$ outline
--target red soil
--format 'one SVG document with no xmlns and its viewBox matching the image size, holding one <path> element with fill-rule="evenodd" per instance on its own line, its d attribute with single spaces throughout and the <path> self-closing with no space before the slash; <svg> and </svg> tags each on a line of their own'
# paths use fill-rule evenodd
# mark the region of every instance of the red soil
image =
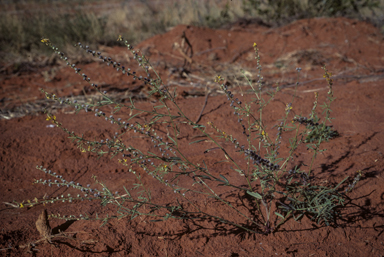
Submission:
<svg viewBox="0 0 384 257">
<path fill-rule="evenodd" d="M 165 34 L 156 36 L 143 42 L 136 47 L 148 55 L 165 82 L 177 88 L 179 104 L 188 116 L 198 117 L 205 100 L 205 95 L 207 86 L 212 91 L 201 118 L 200 125 L 212 121 L 221 129 L 240 138 L 242 130 L 235 121 L 225 97 L 216 90 L 218 86 L 213 83 L 215 75 L 234 75 L 241 67 L 255 77 L 256 67 L 252 45 L 257 42 L 261 52 L 261 62 L 266 85 L 271 86 L 278 82 L 283 89 L 266 109 L 265 120 L 272 127 L 281 116 L 294 91 L 293 85 L 296 80 L 295 67 L 302 67 L 296 101 L 293 105 L 294 114 L 308 114 L 314 100 L 313 92 L 319 92 L 321 104 L 328 90 L 321 66 L 325 64 L 334 75 L 334 94 L 337 98 L 333 105 L 333 126 L 341 135 L 324 145 L 328 150 L 317 159 L 314 172 L 316 179 L 334 184 L 348 176 L 354 177 L 357 170 L 362 170 L 364 175 L 352 193 L 335 226 L 318 225 L 304 217 L 299 224 L 291 218 L 274 233 L 267 236 L 247 233 L 231 226 L 208 221 L 180 221 L 170 220 L 154 223 L 145 218 L 113 220 L 102 228 L 100 221 L 83 221 L 67 222 L 51 218 L 50 224 L 54 232 L 63 231 L 75 238 L 53 240 L 58 247 L 45 243 L 36 244 L 36 256 L 87 256 L 93 254 L 104 256 L 343 256 L 384 256 L 383 166 L 384 86 L 384 38 L 376 28 L 364 22 L 338 18 L 302 20 L 280 28 L 267 28 L 257 24 L 240 22 L 225 30 L 178 26 Z M 132 177 L 117 160 L 104 157 L 98 160 L 90 154 L 80 152 L 61 130 L 50 127 L 43 114 L 0 121 L 1 152 L 0 157 L 2 185 L 0 189 L 0 202 L 10 202 L 71 193 L 71 189 L 66 190 L 31 184 L 36 179 L 48 179 L 45 174 L 35 169 L 36 165 L 43 165 L 66 178 L 83 184 L 92 183 L 91 174 L 95 175 L 113 191 L 122 190 Z M 24 103 L 43 99 L 39 87 L 62 97 L 92 94 L 92 90 L 69 68 L 52 58 L 45 61 L 52 66 L 15 69 L 13 65 L 3 65 L 1 77 L 1 110 L 12 110 Z M 101 208 L 98 202 L 66 203 L 47 206 L 38 205 L 32 208 L 13 208 L 3 203 L 0 212 L 0 248 L 27 244 L 40 238 L 35 223 L 44 208 L 50 213 L 65 215 L 96 212 L 102 215 L 110 212 L 112 208 Z M 140 83 L 118 73 L 98 61 L 92 62 L 87 58 L 78 58 L 78 66 L 94 81 L 110 92 L 130 92 L 136 96 L 146 96 L 147 88 Z M 56 116 L 68 129 L 92 138 L 100 135 L 104 138 L 113 136 L 114 127 L 88 113 L 70 114 L 67 108 L 63 113 L 59 110 Z M 204 154 L 200 144 L 186 148 L 185 155 L 196 161 L 206 160 L 212 171 L 225 176 L 235 183 L 242 180 L 224 164 L 212 165 L 224 157 L 217 151 L 210 155 Z M 246 222 L 216 202 L 192 194 L 190 199 L 212 214 L 218 214 L 239 223 Z M 146 178 L 144 182 L 148 187 L 154 186 L 153 197 L 165 204 L 173 193 L 153 179 Z M 173 43 L 181 44 L 183 31 L 193 48 L 192 63 L 187 63 L 182 71 L 184 59 Z M 128 58 L 123 47 L 101 49 L 103 53 L 135 69 L 134 60 Z M 234 78 L 229 76 L 230 87 L 244 103 L 252 96 L 242 96 Z M 0 250 L 4 256 L 30 255 L 24 249 Z M 183 131 L 180 141 L 184 146 L 193 140 L 193 132 Z M 149 142 L 132 137 L 132 142 L 145 149 L 153 147 Z M 142 108 L 150 107 L 157 98 L 153 95 L 149 101 L 137 101 Z M 304 148 L 297 160 L 308 160 L 309 153 Z M 204 150 L 212 145 L 203 143 Z"/>
</svg>

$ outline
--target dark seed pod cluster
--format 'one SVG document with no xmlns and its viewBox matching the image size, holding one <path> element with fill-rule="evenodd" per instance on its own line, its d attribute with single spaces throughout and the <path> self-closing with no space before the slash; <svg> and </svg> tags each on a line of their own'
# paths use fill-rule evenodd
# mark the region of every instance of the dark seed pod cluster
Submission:
<svg viewBox="0 0 384 257">
<path fill-rule="evenodd" d="M 295 121 L 296 121 L 300 123 L 301 124 L 303 124 L 313 126 L 318 126 L 319 124 L 320 123 L 316 123 L 312 120 L 314 119 L 308 119 L 305 117 L 300 117 L 296 118 L 296 117 L 292 120 Z"/>
<path fill-rule="evenodd" d="M 251 160 L 253 160 L 254 163 L 260 164 L 265 167 L 269 169 L 270 170 L 274 171 L 279 169 L 281 167 L 277 164 L 274 164 L 267 160 L 262 158 L 262 157 L 258 155 L 253 151 L 248 149 L 243 152 L 247 155 L 249 155 Z"/>
<path fill-rule="evenodd" d="M 356 172 L 358 172 L 358 175 L 354 178 L 353 183 L 348 185 L 349 186 L 345 189 L 345 193 L 352 191 L 352 190 L 356 185 L 359 181 L 362 175 L 362 173 L 360 170 Z"/>
<path fill-rule="evenodd" d="M 138 61 L 139 62 L 139 66 L 143 66 L 146 72 L 147 76 L 148 77 L 138 76 L 135 71 L 132 71 L 132 73 L 130 68 L 127 69 L 119 63 L 115 61 L 110 57 L 103 56 L 100 52 L 97 52 L 93 50 L 89 49 L 89 46 L 85 46 L 80 42 L 75 45 L 85 50 L 88 53 L 94 56 L 97 54 L 98 58 L 100 59 L 109 66 L 111 66 L 117 70 L 122 72 L 122 74 L 127 74 L 127 76 L 132 76 L 134 80 L 138 79 L 144 82 L 144 84 L 153 84 L 153 80 L 151 79 L 150 78 L 149 68 L 147 65 L 147 60 L 142 57 L 138 55 L 137 51 L 131 50 L 134 48 L 130 45 L 126 44 L 129 50 L 133 53 L 134 57 L 134 59 Z M 90 77 L 89 79 L 85 74 L 82 74 L 83 78 L 83 80 L 90 81 Z M 77 74 L 81 70 L 79 69 L 75 70 Z M 73 63 L 72 68 L 76 67 Z"/>
</svg>

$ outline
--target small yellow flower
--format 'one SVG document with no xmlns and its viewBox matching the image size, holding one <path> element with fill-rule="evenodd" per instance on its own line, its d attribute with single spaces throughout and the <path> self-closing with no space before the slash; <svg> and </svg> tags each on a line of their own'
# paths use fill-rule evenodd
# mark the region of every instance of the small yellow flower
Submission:
<svg viewBox="0 0 384 257">
<path fill-rule="evenodd" d="M 216 75 L 215 82 L 218 83 L 222 80 L 224 79 L 219 75 L 217 77 Z"/>
<path fill-rule="evenodd" d="M 81 152 L 83 152 L 83 153 L 87 151 L 84 149 L 82 149 Z"/>
<path fill-rule="evenodd" d="M 43 38 L 42 37 L 41 42 L 45 44 L 49 44 L 50 42 L 51 41 L 47 38 Z"/>
<path fill-rule="evenodd" d="M 23 203 L 20 203 L 19 206 L 19 208 L 24 208 L 24 207 Z"/>
<path fill-rule="evenodd" d="M 254 42 L 253 46 L 254 48 L 257 47 L 257 43 Z"/>
<path fill-rule="evenodd" d="M 326 71 L 324 75 L 323 74 L 324 79 L 325 77 L 327 81 L 332 81 L 331 76 L 332 78 L 332 73 Z"/>
<path fill-rule="evenodd" d="M 117 41 L 123 41 L 123 39 L 121 35 L 119 35 Z"/>
<path fill-rule="evenodd" d="M 261 134 L 264 139 L 266 139 L 267 135 L 268 137 L 268 133 L 266 133 L 263 129 L 261 133 Z"/>
<path fill-rule="evenodd" d="M 48 114 L 46 119 L 47 121 L 52 120 L 53 123 L 56 119 L 56 116 L 54 115 L 50 115 Z"/>
</svg>

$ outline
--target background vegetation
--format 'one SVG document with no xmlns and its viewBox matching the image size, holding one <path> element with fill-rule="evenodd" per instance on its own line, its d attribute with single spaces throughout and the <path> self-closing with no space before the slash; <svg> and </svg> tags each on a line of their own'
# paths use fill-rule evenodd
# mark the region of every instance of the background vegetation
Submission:
<svg viewBox="0 0 384 257">
<path fill-rule="evenodd" d="M 302 18 L 343 16 L 371 21 L 383 29 L 383 20 L 384 0 L 269 0 L 170 0 L 132 0 L 128 1 L 118 0 L 105 1 L 95 0 L 86 1 L 82 0 L 69 1 L 65 0 L 50 1 L 44 0 L 0 0 L 0 55 L 2 62 L 6 62 L 27 56 L 31 57 L 35 54 L 50 54 L 39 44 L 41 37 L 48 37 L 54 42 L 58 42 L 57 46 L 63 49 L 66 45 L 78 42 L 111 45 L 116 44 L 116 35 L 122 34 L 130 42 L 134 44 L 159 33 L 163 33 L 172 27 L 179 24 L 187 24 L 217 28 L 241 18 L 256 19 L 270 26 L 277 26 Z"/>
</svg>

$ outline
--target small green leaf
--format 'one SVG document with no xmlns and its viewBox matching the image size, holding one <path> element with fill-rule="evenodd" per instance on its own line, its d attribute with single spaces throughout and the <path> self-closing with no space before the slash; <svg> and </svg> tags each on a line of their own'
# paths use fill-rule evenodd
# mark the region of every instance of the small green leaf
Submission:
<svg viewBox="0 0 384 257">
<path fill-rule="evenodd" d="M 189 143 L 190 145 L 196 143 L 202 142 L 206 140 L 207 139 L 203 139 L 199 140 Z"/>
<path fill-rule="evenodd" d="M 294 217 L 295 221 L 297 221 L 304 215 L 302 214 L 298 215 L 300 216 Z"/>
<path fill-rule="evenodd" d="M 174 143 L 176 147 L 177 145 L 177 144 L 175 140 L 171 137 L 168 135 L 167 135 L 169 139 L 171 139 Z"/>
<path fill-rule="evenodd" d="M 226 182 L 228 185 L 229 182 L 224 176 L 220 174 L 219 176 L 223 178 Z"/>
<path fill-rule="evenodd" d="M 205 126 L 203 125 L 197 124 L 192 127 L 194 128 L 205 128 Z"/>
<path fill-rule="evenodd" d="M 285 219 L 283 215 L 277 212 L 274 212 L 275 214 L 276 215 L 283 219 Z"/>
<path fill-rule="evenodd" d="M 137 113 L 133 115 L 129 118 L 128 119 L 127 121 L 129 121 L 135 117 L 145 112 L 142 112 L 144 111 Z"/>
<path fill-rule="evenodd" d="M 205 179 L 212 180 L 209 176 L 203 175 L 197 175 L 193 176 L 195 178 L 196 177 Z"/>
<path fill-rule="evenodd" d="M 258 199 L 262 199 L 262 196 L 259 194 L 255 192 L 247 191 L 248 194 Z"/>
</svg>

